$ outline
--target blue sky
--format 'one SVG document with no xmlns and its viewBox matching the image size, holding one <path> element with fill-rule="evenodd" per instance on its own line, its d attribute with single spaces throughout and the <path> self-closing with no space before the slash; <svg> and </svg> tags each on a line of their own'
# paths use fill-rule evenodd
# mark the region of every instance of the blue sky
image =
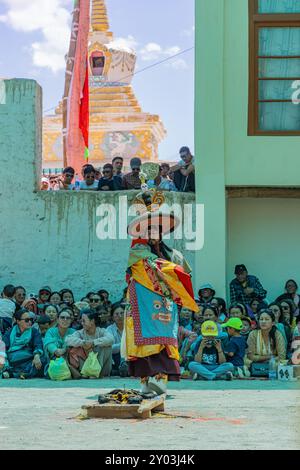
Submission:
<svg viewBox="0 0 300 470">
<path fill-rule="evenodd" d="M 0 0 L 0 77 L 15 77 L 34 78 L 43 86 L 44 111 L 56 106 L 62 95 L 64 83 L 64 57 L 69 45 L 69 29 L 73 0 Z M 110 28 L 114 35 L 135 48 L 138 54 L 138 70 L 169 57 L 177 51 L 182 51 L 194 45 L 194 0 L 106 0 L 110 23 Z M 183 145 L 188 145 L 194 150 L 194 51 L 190 51 L 154 68 L 138 74 L 134 77 L 133 84 L 136 95 L 144 111 L 160 114 L 169 134 L 160 147 L 160 159 L 178 160 L 178 148 Z"/>
</svg>

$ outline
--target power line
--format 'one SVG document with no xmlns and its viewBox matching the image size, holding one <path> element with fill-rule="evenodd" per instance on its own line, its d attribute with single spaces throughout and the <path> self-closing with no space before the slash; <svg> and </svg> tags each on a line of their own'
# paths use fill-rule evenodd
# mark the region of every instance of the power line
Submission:
<svg viewBox="0 0 300 470">
<path fill-rule="evenodd" d="M 179 56 L 191 51 L 195 49 L 195 47 L 194 46 L 179 52 L 169 57 L 150 65 L 140 70 L 138 70 L 134 73 L 120 78 L 120 81 L 125 80 L 128 78 L 132 77 L 155 67 L 162 64 L 167 62 Z M 56 109 L 57 106 L 51 108 L 44 111 L 44 114 L 55 109 Z M 102 85 L 97 88 L 104 88 L 104 84 L 102 84 Z"/>
</svg>

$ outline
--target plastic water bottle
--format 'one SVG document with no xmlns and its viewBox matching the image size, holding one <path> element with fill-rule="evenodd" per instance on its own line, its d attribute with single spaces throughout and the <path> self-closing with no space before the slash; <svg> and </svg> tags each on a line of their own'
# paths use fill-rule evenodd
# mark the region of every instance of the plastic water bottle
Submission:
<svg viewBox="0 0 300 470">
<path fill-rule="evenodd" d="M 75 183 L 75 191 L 80 191 L 80 180 L 78 174 L 76 174 Z"/>
<path fill-rule="evenodd" d="M 273 355 L 269 362 L 269 379 L 272 380 L 277 380 L 277 365 L 276 360 L 274 356 Z"/>
</svg>

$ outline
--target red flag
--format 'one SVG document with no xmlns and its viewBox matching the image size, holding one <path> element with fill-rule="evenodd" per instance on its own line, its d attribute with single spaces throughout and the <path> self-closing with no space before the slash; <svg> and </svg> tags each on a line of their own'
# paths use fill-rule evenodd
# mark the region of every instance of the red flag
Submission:
<svg viewBox="0 0 300 470">
<path fill-rule="evenodd" d="M 88 161 L 89 154 L 89 80 L 88 61 L 87 57 L 86 64 L 86 73 L 84 85 L 83 90 L 83 95 L 81 100 L 80 111 L 79 126 L 82 132 L 83 138 L 85 145 L 85 156 Z"/>
<path fill-rule="evenodd" d="M 86 163 L 85 156 L 88 149 L 88 115 L 89 110 L 88 103 L 88 70 L 87 66 L 88 44 L 88 40 L 90 20 L 90 0 L 81 0 L 76 4 L 79 9 L 79 16 L 78 33 L 76 39 L 76 49 L 70 87 L 67 104 L 67 118 L 66 141 L 66 148 L 67 164 L 75 169 L 76 173 L 80 174 L 82 166 Z"/>
</svg>

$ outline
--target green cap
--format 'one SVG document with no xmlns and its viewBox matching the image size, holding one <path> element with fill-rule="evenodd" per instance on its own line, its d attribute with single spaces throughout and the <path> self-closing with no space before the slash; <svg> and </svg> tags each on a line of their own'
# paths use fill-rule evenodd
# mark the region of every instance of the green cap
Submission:
<svg viewBox="0 0 300 470">
<path fill-rule="evenodd" d="M 239 318 L 230 318 L 227 323 L 221 324 L 222 328 L 227 328 L 229 327 L 239 331 L 242 330 L 243 326 L 242 320 Z"/>
</svg>

